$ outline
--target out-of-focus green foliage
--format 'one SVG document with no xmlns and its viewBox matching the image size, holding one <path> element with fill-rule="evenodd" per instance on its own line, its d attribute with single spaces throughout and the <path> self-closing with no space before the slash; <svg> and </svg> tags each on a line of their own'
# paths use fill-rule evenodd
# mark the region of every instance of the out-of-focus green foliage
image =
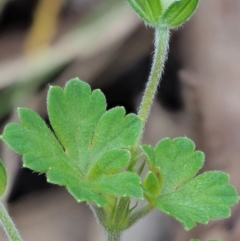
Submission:
<svg viewBox="0 0 240 241">
<path fill-rule="evenodd" d="M 4 195 L 7 185 L 7 175 L 6 170 L 1 160 L 0 161 L 0 198 Z"/>
</svg>

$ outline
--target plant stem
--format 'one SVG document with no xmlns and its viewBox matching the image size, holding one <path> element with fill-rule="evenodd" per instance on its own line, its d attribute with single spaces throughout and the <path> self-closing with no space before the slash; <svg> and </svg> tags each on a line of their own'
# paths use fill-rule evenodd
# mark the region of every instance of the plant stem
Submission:
<svg viewBox="0 0 240 241">
<path fill-rule="evenodd" d="M 121 232 L 107 232 L 107 241 L 120 241 L 121 236 Z"/>
<path fill-rule="evenodd" d="M 8 214 L 5 208 L 1 202 L 0 203 L 0 224 L 3 228 L 7 236 L 10 241 L 23 241 L 20 236 L 12 220 Z"/>
<path fill-rule="evenodd" d="M 133 212 L 129 218 L 129 220 L 127 228 L 131 227 L 133 224 L 145 216 L 151 211 L 152 211 L 153 207 L 152 207 L 148 204 L 147 204 L 143 206 L 137 210 Z"/>
<path fill-rule="evenodd" d="M 140 106 L 138 114 L 141 119 L 142 119 L 143 123 L 143 130 L 144 130 L 154 98 L 163 72 L 164 66 L 168 51 L 169 43 L 169 38 L 170 32 L 168 27 L 166 27 L 160 26 L 162 27 L 157 27 L 155 30 L 155 50 L 153 60 L 153 62 L 150 74 L 148 81 Z"/>
</svg>

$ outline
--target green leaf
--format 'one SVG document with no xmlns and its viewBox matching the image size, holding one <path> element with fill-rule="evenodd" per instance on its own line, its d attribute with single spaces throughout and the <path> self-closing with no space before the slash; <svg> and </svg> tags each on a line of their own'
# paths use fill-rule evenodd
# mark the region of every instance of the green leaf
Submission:
<svg viewBox="0 0 240 241">
<path fill-rule="evenodd" d="M 4 195 L 7 185 L 7 175 L 6 170 L 1 160 L 0 161 L 0 198 Z"/>
<path fill-rule="evenodd" d="M 188 20 L 192 15 L 198 6 L 199 0 L 181 0 L 179 1 L 174 1 L 163 13 L 161 18 L 163 23 L 167 24 L 170 28 L 174 28 L 179 26 Z"/>
<path fill-rule="evenodd" d="M 147 157 L 148 165 L 149 165 L 149 169 L 152 170 L 157 166 L 155 152 L 154 147 L 153 149 L 151 145 L 142 145 L 142 147 L 141 147 L 143 151 Z"/>
<path fill-rule="evenodd" d="M 157 25 L 159 22 L 161 16 L 162 10 L 162 8 L 160 0 L 128 0 L 129 4 L 132 6 L 135 11 L 147 24 L 152 25 Z"/>
<path fill-rule="evenodd" d="M 160 169 L 163 180 L 161 192 L 159 196 L 153 201 L 158 209 L 174 217 L 182 223 L 186 230 L 193 228 L 197 222 L 206 224 L 210 218 L 222 218 L 230 216 L 230 210 L 229 206 L 236 204 L 238 200 L 238 196 L 234 187 L 228 184 L 229 177 L 226 173 L 215 171 L 206 172 L 195 177 L 196 174 L 202 166 L 204 161 L 204 157 L 203 153 L 199 151 L 195 151 L 195 144 L 189 139 L 184 137 L 182 138 L 176 138 L 172 140 L 168 138 L 162 140 L 157 144 L 155 149 L 150 150 L 150 146 L 142 148 L 145 154 L 148 159 L 153 157 L 153 151 L 155 151 L 155 160 L 154 162 Z"/>
<path fill-rule="evenodd" d="M 64 89 L 51 86 L 48 95 L 48 113 L 51 125 L 51 130 L 46 124 L 34 111 L 27 109 L 19 109 L 19 117 L 21 124 L 12 123 L 6 126 L 2 138 L 14 151 L 23 155 L 24 166 L 41 173 L 47 173 L 47 181 L 60 185 L 66 186 L 70 193 L 79 201 L 94 201 L 97 205 L 102 206 L 106 204 L 106 200 L 105 195 L 124 196 L 132 196 L 136 198 L 142 198 L 142 191 L 140 178 L 137 174 L 124 171 L 124 167 L 130 162 L 131 156 L 129 151 L 134 144 L 138 141 L 141 133 L 141 121 L 139 117 L 133 114 L 125 115 L 125 110 L 121 107 L 116 107 L 106 112 L 106 101 L 103 93 L 99 90 L 91 91 L 90 86 L 78 79 L 73 79 L 67 83 Z M 125 178 L 128 182 L 124 181 Z"/>
<path fill-rule="evenodd" d="M 139 190 L 138 185 L 142 184 L 138 176 L 139 175 L 133 175 L 133 173 L 129 172 L 123 172 L 121 173 L 117 173 L 113 175 L 108 176 L 104 175 L 99 178 L 94 180 L 93 187 L 99 189 L 103 191 L 103 193 L 111 193 L 114 195 L 118 196 L 120 195 L 124 197 L 129 196 L 137 197 L 138 198 L 142 198 L 142 189 Z"/>
<path fill-rule="evenodd" d="M 94 164 L 91 168 L 88 175 L 88 178 L 95 178 L 100 176 L 104 174 L 106 175 L 111 174 L 118 172 L 127 165 L 131 157 L 131 155 L 129 151 L 125 150 L 120 150 L 116 149 L 118 150 L 112 150 L 108 151 L 101 156 Z M 108 161 L 111 160 L 113 161 Z"/>
<path fill-rule="evenodd" d="M 161 188 L 162 182 L 158 178 L 153 172 L 149 171 L 146 176 L 143 183 L 143 187 L 145 191 L 146 195 L 150 195 L 152 197 L 158 197 Z"/>
</svg>

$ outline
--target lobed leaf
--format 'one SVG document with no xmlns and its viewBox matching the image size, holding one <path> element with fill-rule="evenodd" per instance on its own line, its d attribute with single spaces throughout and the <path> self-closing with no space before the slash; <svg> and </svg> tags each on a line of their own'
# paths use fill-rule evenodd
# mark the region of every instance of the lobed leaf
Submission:
<svg viewBox="0 0 240 241">
<path fill-rule="evenodd" d="M 119 106 L 106 112 L 106 101 L 103 93 L 99 90 L 91 91 L 90 86 L 78 79 L 73 79 L 68 82 L 64 89 L 51 86 L 48 95 L 47 105 L 51 128 L 32 110 L 20 108 L 18 111 L 21 124 L 13 123 L 6 126 L 2 138 L 14 151 L 23 155 L 24 166 L 39 172 L 46 173 L 48 181 L 60 185 L 66 186 L 70 193 L 79 201 L 94 201 L 97 205 L 102 206 L 106 204 L 106 199 L 103 195 L 128 196 L 132 196 L 138 198 L 142 198 L 142 189 L 140 183 L 140 178 L 136 173 L 124 172 L 123 168 L 128 164 L 131 158 L 131 154 L 128 150 L 134 145 L 139 138 L 141 133 L 141 121 L 139 117 L 133 114 L 125 115 L 125 109 Z M 132 183 L 127 183 L 124 178 Z"/>
<path fill-rule="evenodd" d="M 193 228 L 197 222 L 206 224 L 210 218 L 222 218 L 230 216 L 230 206 L 238 202 L 238 197 L 237 193 L 234 187 L 228 184 L 229 177 L 226 173 L 216 171 L 206 172 L 195 177 L 196 174 L 202 166 L 204 161 L 204 157 L 203 153 L 199 151 L 195 151 L 195 144 L 189 139 L 184 137 L 182 138 L 176 138 L 172 140 L 168 138 L 164 139 L 157 144 L 155 149 L 148 146 L 146 149 L 146 145 L 142 148 L 147 158 L 155 158 L 154 162 L 150 161 L 148 163 L 155 163 L 160 169 L 163 181 L 162 188 L 159 196 L 153 200 L 158 209 L 172 216 L 173 216 L 183 224 L 186 230 Z M 155 151 L 155 155 L 153 155 L 153 151 Z"/>
<path fill-rule="evenodd" d="M 4 195 L 7 185 L 7 175 L 6 170 L 1 160 L 0 161 L 0 198 Z"/>
<path fill-rule="evenodd" d="M 172 177 L 167 179 L 163 185 L 161 193 L 164 194 L 167 190 L 167 192 L 174 191 L 176 186 L 180 186 L 186 182 L 186 181 L 194 176 L 202 166 L 204 162 L 204 154 L 199 151 L 194 151 L 195 146 L 193 142 L 187 138 L 177 138 L 172 141 L 168 138 L 165 138 L 157 144 L 156 148 L 149 146 L 144 146 L 142 148 L 146 155 L 149 162 L 159 167 L 160 167 L 161 173 L 165 179 L 164 174 L 170 172 Z M 153 161 L 150 159 L 152 158 L 156 159 Z M 154 151 L 155 155 L 152 155 Z"/>
</svg>

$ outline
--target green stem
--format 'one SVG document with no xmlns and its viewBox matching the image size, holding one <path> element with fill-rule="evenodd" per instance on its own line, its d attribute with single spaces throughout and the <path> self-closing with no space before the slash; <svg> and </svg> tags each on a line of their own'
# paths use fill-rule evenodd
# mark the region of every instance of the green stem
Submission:
<svg viewBox="0 0 240 241">
<path fill-rule="evenodd" d="M 107 235 L 107 241 L 120 241 L 121 239 L 121 232 L 108 232 Z"/>
<path fill-rule="evenodd" d="M 4 230 L 7 236 L 10 241 L 23 241 L 20 236 L 12 220 L 8 214 L 2 203 L 0 201 L 0 223 Z"/>
<path fill-rule="evenodd" d="M 168 51 L 169 42 L 169 38 L 170 32 L 168 27 L 164 27 L 162 26 L 155 29 L 155 49 L 152 66 L 149 78 L 140 106 L 138 114 L 141 119 L 142 119 L 143 123 L 143 130 L 144 130 L 149 114 L 157 89 L 163 72 L 164 66 Z"/>
<path fill-rule="evenodd" d="M 153 207 L 152 207 L 148 204 L 147 204 L 143 206 L 134 212 L 133 212 L 129 218 L 128 224 L 127 228 L 131 227 L 133 224 L 145 216 L 151 211 L 152 211 Z"/>
</svg>

